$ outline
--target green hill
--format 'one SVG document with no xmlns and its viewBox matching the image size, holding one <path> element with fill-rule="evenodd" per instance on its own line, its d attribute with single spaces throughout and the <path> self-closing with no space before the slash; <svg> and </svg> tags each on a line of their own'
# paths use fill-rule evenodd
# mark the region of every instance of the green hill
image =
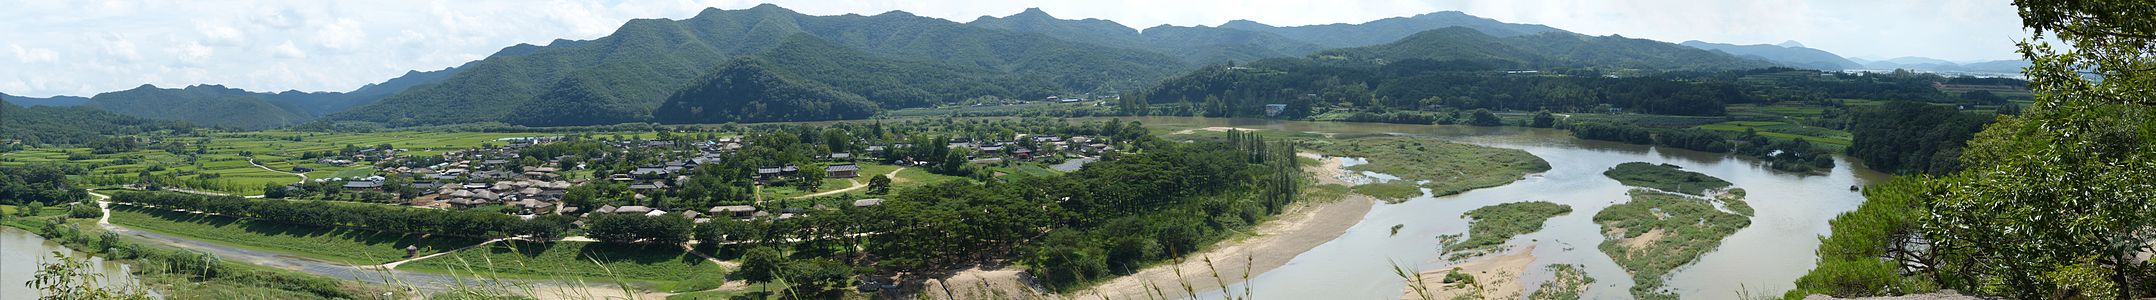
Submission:
<svg viewBox="0 0 2156 300">
<path fill-rule="evenodd" d="M 862 93 L 878 97 L 869 99 L 890 107 L 922 106 L 945 100 L 980 96 L 1027 97 L 1134 86 L 1168 76 L 1185 66 L 1173 57 L 1150 52 L 1077 43 L 1039 35 L 984 28 L 898 12 L 875 15 L 808 16 L 769 4 L 743 10 L 709 9 L 692 18 L 680 20 L 633 19 L 610 36 L 588 41 L 557 41 L 546 46 L 521 45 L 507 48 L 436 84 L 393 95 L 377 103 L 329 116 L 335 120 L 370 121 L 401 125 L 502 121 L 531 125 L 599 124 L 582 122 L 536 122 L 529 116 L 511 116 L 522 111 L 496 108 L 533 105 L 535 101 L 573 101 L 619 109 L 612 112 L 656 109 L 665 98 L 732 58 L 771 56 L 772 61 L 824 61 L 813 65 L 771 64 L 771 71 L 789 73 L 807 81 L 838 80 L 881 82 L 883 87 L 906 85 L 913 88 L 890 92 Z M 964 72 L 975 78 L 1017 78 L 1025 80 L 998 89 L 965 82 L 956 87 L 921 87 L 936 79 L 897 71 L 938 70 L 943 73 Z M 573 95 L 546 95 L 556 91 L 589 94 L 587 99 L 567 99 Z M 591 122 L 628 119 L 611 115 Z M 582 81 L 572 86 L 561 83 L 570 77 Z M 806 53 L 839 55 L 818 58 Z"/>
<path fill-rule="evenodd" d="M 1832 53 L 1816 49 L 1802 47 L 1801 45 L 1792 43 L 1788 46 L 1778 45 L 1741 45 L 1712 43 L 1697 41 L 1686 41 L 1679 45 L 1708 50 L 1719 51 L 1741 57 L 1747 57 L 1774 62 L 1793 67 L 1821 70 L 1836 71 L 1847 69 L 1863 68 L 1862 65 Z"/>
<path fill-rule="evenodd" d="M 1467 27 L 1449 27 L 1415 34 L 1396 42 L 1375 46 L 1329 50 L 1317 55 L 1339 57 L 1351 61 L 1379 64 L 1416 59 L 1443 61 L 1463 60 L 1504 62 L 1519 68 L 1542 70 L 1566 68 L 1676 70 L 1715 70 L 1764 68 L 1778 66 L 1768 62 L 1741 58 L 1719 53 L 1650 40 L 1625 38 L 1620 36 L 1595 37 L 1568 33 L 1546 33 L 1508 37 L 1497 37 Z"/>
<path fill-rule="evenodd" d="M 1750 102 L 1757 98 L 1728 83 L 1665 79 L 1656 76 L 1677 73 L 1711 74 L 1777 66 L 1768 62 L 1739 58 L 1720 53 L 1647 40 L 1618 37 L 1597 37 L 1558 32 L 1500 37 L 1462 26 L 1421 32 L 1395 42 L 1374 46 L 1328 50 L 1300 58 L 1269 59 L 1241 65 L 1217 65 L 1165 80 L 1117 105 L 1127 113 L 1219 116 L 1304 118 L 1326 106 L 1364 108 L 1369 112 L 1325 117 L 1361 121 L 1427 123 L 1461 119 L 1457 116 L 1380 114 L 1389 110 L 1426 110 L 1433 107 L 1464 109 L 1535 110 L 1550 108 L 1585 110 L 1603 105 L 1645 113 L 1705 116 L 1723 115 L 1725 104 Z M 1264 108 L 1269 104 L 1283 104 L 1277 115 Z"/>
<path fill-rule="evenodd" d="M 86 107 L 31 106 L 27 107 L 16 105 L 12 96 L 0 97 L 0 148 L 7 148 L 8 142 L 13 141 L 31 145 L 46 144 L 60 144 L 83 145 L 100 140 L 109 135 L 124 135 L 186 127 L 178 122 L 153 120 L 117 114 Z"/>
<path fill-rule="evenodd" d="M 1394 42 L 1425 31 L 1451 27 L 1465 27 L 1491 36 L 1508 37 L 1554 33 L 1570 33 L 1562 30 L 1541 25 L 1506 23 L 1470 15 L 1456 11 L 1444 11 L 1413 16 L 1388 18 L 1359 24 L 1336 24 L 1278 27 L 1242 20 L 1228 22 L 1219 27 L 1277 34 L 1288 38 L 1330 48 L 1360 47 Z"/>
<path fill-rule="evenodd" d="M 876 106 L 860 96 L 840 91 L 822 84 L 768 71 L 769 63 L 745 58 L 735 60 L 706 77 L 699 79 L 698 83 L 669 97 L 654 114 L 656 120 L 662 123 L 718 123 L 856 119 L 869 117 L 877 112 Z"/>
<path fill-rule="evenodd" d="M 89 106 L 119 114 L 153 119 L 186 121 L 197 125 L 246 129 L 264 129 L 303 121 L 310 119 L 299 108 L 275 103 L 267 100 L 260 94 L 218 85 L 199 85 L 178 89 L 166 89 L 144 84 L 134 89 L 99 94 L 91 98 Z"/>
</svg>

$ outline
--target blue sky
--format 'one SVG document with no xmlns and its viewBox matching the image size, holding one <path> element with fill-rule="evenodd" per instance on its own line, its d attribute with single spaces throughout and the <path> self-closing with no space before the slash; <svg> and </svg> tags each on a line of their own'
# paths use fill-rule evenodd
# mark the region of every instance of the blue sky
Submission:
<svg viewBox="0 0 2156 300">
<path fill-rule="evenodd" d="M 737 10 L 768 1 L 811 15 L 872 14 L 895 10 L 964 22 L 983 15 L 1004 16 L 1037 6 L 1061 18 L 1101 18 L 1140 29 L 1160 25 L 1216 25 L 1238 18 L 1282 26 L 1361 22 L 1451 9 L 1513 23 L 1536 23 L 1592 35 L 1614 34 L 1673 42 L 1689 40 L 1766 45 L 1791 40 L 1846 56 L 1879 59 L 1914 55 L 1962 61 L 2016 58 L 2013 42 L 2026 36 L 2008 0 L 1812 0 L 1344 0 L 1340 1 L 1122 0 L 1021 1 L 997 0 L 918 1 L 884 0 L 762 1 L 716 0 L 602 1 L 408 0 L 338 1 L 70 1 L 0 0 L 0 80 L 0 92 L 24 96 L 89 95 L 147 84 L 169 87 L 215 83 L 257 91 L 345 91 L 403 74 L 406 70 L 432 70 L 454 66 L 518 43 L 543 44 L 556 38 L 585 39 L 601 37 L 631 18 L 687 18 L 706 6 Z"/>
</svg>

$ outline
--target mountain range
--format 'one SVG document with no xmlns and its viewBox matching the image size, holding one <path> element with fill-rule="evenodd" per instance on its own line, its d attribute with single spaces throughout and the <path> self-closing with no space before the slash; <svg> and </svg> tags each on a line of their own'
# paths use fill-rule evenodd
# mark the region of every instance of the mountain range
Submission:
<svg viewBox="0 0 2156 300">
<path fill-rule="evenodd" d="M 1994 73 L 2001 74 L 2017 74 L 2032 64 L 2025 60 L 1999 60 L 1964 63 L 1958 63 L 1938 59 L 1919 57 L 1902 57 L 1876 61 L 1858 59 L 1852 60 L 1863 65 L 1860 69 L 1875 70 L 1890 70 L 1901 69 L 1937 72 Z"/>
<path fill-rule="evenodd" d="M 1718 51 L 1741 57 L 1746 57 L 1775 62 L 1794 67 L 1822 70 L 1840 70 L 1862 68 L 1863 65 L 1826 51 L 1808 48 L 1794 41 L 1789 41 L 1773 45 L 1739 45 L 1703 42 L 1694 40 L 1680 43 L 1682 45 L 1702 49 Z"/>
<path fill-rule="evenodd" d="M 1542 25 L 1506 23 L 1455 12 L 1439 12 L 1360 23 L 1278 27 L 1240 19 L 1217 26 L 1158 26 L 1141 30 L 1102 19 L 1062 20 L 1036 8 L 1005 17 L 983 17 L 964 23 L 894 11 L 875 15 L 812 16 L 768 4 L 740 10 L 707 9 L 688 19 L 632 19 L 607 36 L 589 40 L 558 40 L 542 45 L 522 44 L 506 47 L 483 59 L 440 71 L 415 72 L 348 92 L 250 92 L 209 84 L 172 89 L 146 86 L 89 97 L 9 98 L 28 105 L 82 105 L 126 115 L 245 129 L 268 128 L 306 122 L 363 122 L 398 126 L 493 122 L 533 126 L 557 126 L 676 121 L 653 114 L 667 104 L 716 95 L 756 97 L 739 89 L 714 89 L 706 85 L 729 69 L 785 90 L 814 90 L 817 99 L 863 99 L 869 111 L 930 106 L 983 96 L 1025 99 L 1080 93 L 1139 90 L 1204 66 L 1280 58 L 1331 57 L 1380 64 L 1406 60 L 1428 63 L 1470 61 L 1512 68 L 1691 70 L 1786 66 L 1838 70 L 1854 63 L 1822 51 L 1769 45 L 1741 46 L 1700 43 L 1674 44 L 1615 36 L 1585 36 Z M 731 116 L 743 120 L 765 120 L 755 116 Z"/>
</svg>

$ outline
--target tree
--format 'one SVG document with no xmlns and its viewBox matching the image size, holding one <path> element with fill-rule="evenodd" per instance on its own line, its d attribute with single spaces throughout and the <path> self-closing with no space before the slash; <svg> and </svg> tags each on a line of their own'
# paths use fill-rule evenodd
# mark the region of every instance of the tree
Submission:
<svg viewBox="0 0 2156 300">
<path fill-rule="evenodd" d="M 1471 112 L 1471 118 L 1468 124 L 1474 126 L 1502 126 L 1502 120 L 1493 113 L 1484 109 L 1477 109 Z"/>
<path fill-rule="evenodd" d="M 264 194 L 264 198 L 273 199 L 281 199 L 286 198 L 290 195 L 287 186 L 273 182 L 265 183 L 265 184 L 262 190 Z"/>
<path fill-rule="evenodd" d="M 876 195 L 881 195 L 888 194 L 890 189 L 891 179 L 883 174 L 879 174 L 870 178 L 867 188 L 868 190 L 867 194 Z"/>
<path fill-rule="evenodd" d="M 1962 153 L 1964 172 L 1940 179 L 1947 188 L 1929 203 L 1924 235 L 1932 240 L 1929 250 L 1940 260 L 1931 273 L 1945 287 L 2020 298 L 2132 299 L 2156 295 L 2156 265 L 2135 256 L 2156 250 L 2156 188 L 2156 135 L 2149 134 L 2149 128 L 2156 128 L 2156 72 L 2149 71 L 2156 63 L 2156 29 L 2148 12 L 2156 10 L 2156 2 L 2133 0 L 2017 0 L 2015 4 L 2033 37 L 2020 43 L 2020 53 L 2034 64 L 2025 70 L 2037 102 L 2017 116 L 2002 117 L 1972 139 Z M 2059 50 L 2044 41 L 2048 33 L 2071 50 Z"/>
<path fill-rule="evenodd" d="M 797 172 L 795 186 L 803 191 L 814 192 L 819 191 L 822 187 L 827 174 L 825 172 L 825 165 L 818 163 L 810 163 L 808 164 L 799 165 L 799 171 Z"/>
<path fill-rule="evenodd" d="M 1534 116 L 1530 126 L 1537 128 L 1549 128 L 1554 126 L 1555 118 L 1548 110 L 1538 111 Z"/>
<path fill-rule="evenodd" d="M 754 283 L 760 283 L 764 285 L 764 290 L 768 291 L 770 282 L 779 278 L 780 269 L 785 263 L 785 257 L 776 249 L 769 247 L 757 247 L 748 250 L 744 255 L 742 264 L 736 274 L 744 280 Z"/>
<path fill-rule="evenodd" d="M 818 295 L 844 284 L 852 271 L 849 267 L 833 259 L 820 257 L 810 259 L 798 260 L 788 263 L 782 273 L 785 280 L 792 285 L 788 290 L 797 294 L 794 298 L 812 298 L 799 294 Z"/>
</svg>

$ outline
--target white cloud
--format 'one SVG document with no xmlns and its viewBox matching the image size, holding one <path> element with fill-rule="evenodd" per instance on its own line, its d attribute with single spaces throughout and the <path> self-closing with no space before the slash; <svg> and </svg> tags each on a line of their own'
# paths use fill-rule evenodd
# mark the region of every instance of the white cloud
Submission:
<svg viewBox="0 0 2156 300">
<path fill-rule="evenodd" d="M 31 63 L 46 63 L 53 62 L 58 60 L 58 53 L 50 49 L 36 48 L 26 48 L 19 45 L 11 44 L 10 47 L 18 61 L 26 64 Z"/>
<path fill-rule="evenodd" d="M 287 41 L 282 44 L 278 45 L 271 49 L 271 51 L 276 57 L 283 58 L 298 58 L 302 59 L 307 57 L 307 55 L 304 51 L 299 49 L 295 44 L 289 41 Z"/>
<path fill-rule="evenodd" d="M 516 43 L 544 44 L 555 39 L 589 39 L 601 37 L 633 18 L 690 18 L 707 7 L 744 10 L 762 0 L 550 0 L 543 2 L 512 0 L 283 1 L 279 2 L 139 0 L 88 2 L 0 0 L 0 40 L 10 44 L 4 53 L 21 65 L 8 68 L 16 78 L 0 78 L 0 92 L 36 96 L 89 95 L 147 84 L 171 87 L 199 84 L 219 84 L 259 91 L 342 91 L 397 76 L 408 70 L 435 70 L 475 60 Z M 1359 22 L 1453 9 L 1501 21 L 1540 24 L 1596 35 L 1616 34 L 1674 42 L 1692 39 L 1736 43 L 1774 43 L 1789 39 L 1848 56 L 1926 56 L 1954 60 L 2014 58 L 2011 42 L 2023 35 L 2008 0 L 1769 0 L 1747 1 L 1689 0 L 1362 0 L 1328 1 L 1262 0 L 959 0 L 935 1 L 843 0 L 772 0 L 781 6 L 812 15 L 875 14 L 896 10 L 965 23 L 983 15 L 1006 16 L 1034 6 L 1065 19 L 1100 18 L 1141 29 L 1163 24 L 1211 26 L 1242 18 L 1282 26 Z"/>
<path fill-rule="evenodd" d="M 239 44 L 243 38 L 243 33 L 234 27 L 204 23 L 196 24 L 197 31 L 203 36 L 202 42 L 210 45 L 227 46 Z"/>
</svg>

